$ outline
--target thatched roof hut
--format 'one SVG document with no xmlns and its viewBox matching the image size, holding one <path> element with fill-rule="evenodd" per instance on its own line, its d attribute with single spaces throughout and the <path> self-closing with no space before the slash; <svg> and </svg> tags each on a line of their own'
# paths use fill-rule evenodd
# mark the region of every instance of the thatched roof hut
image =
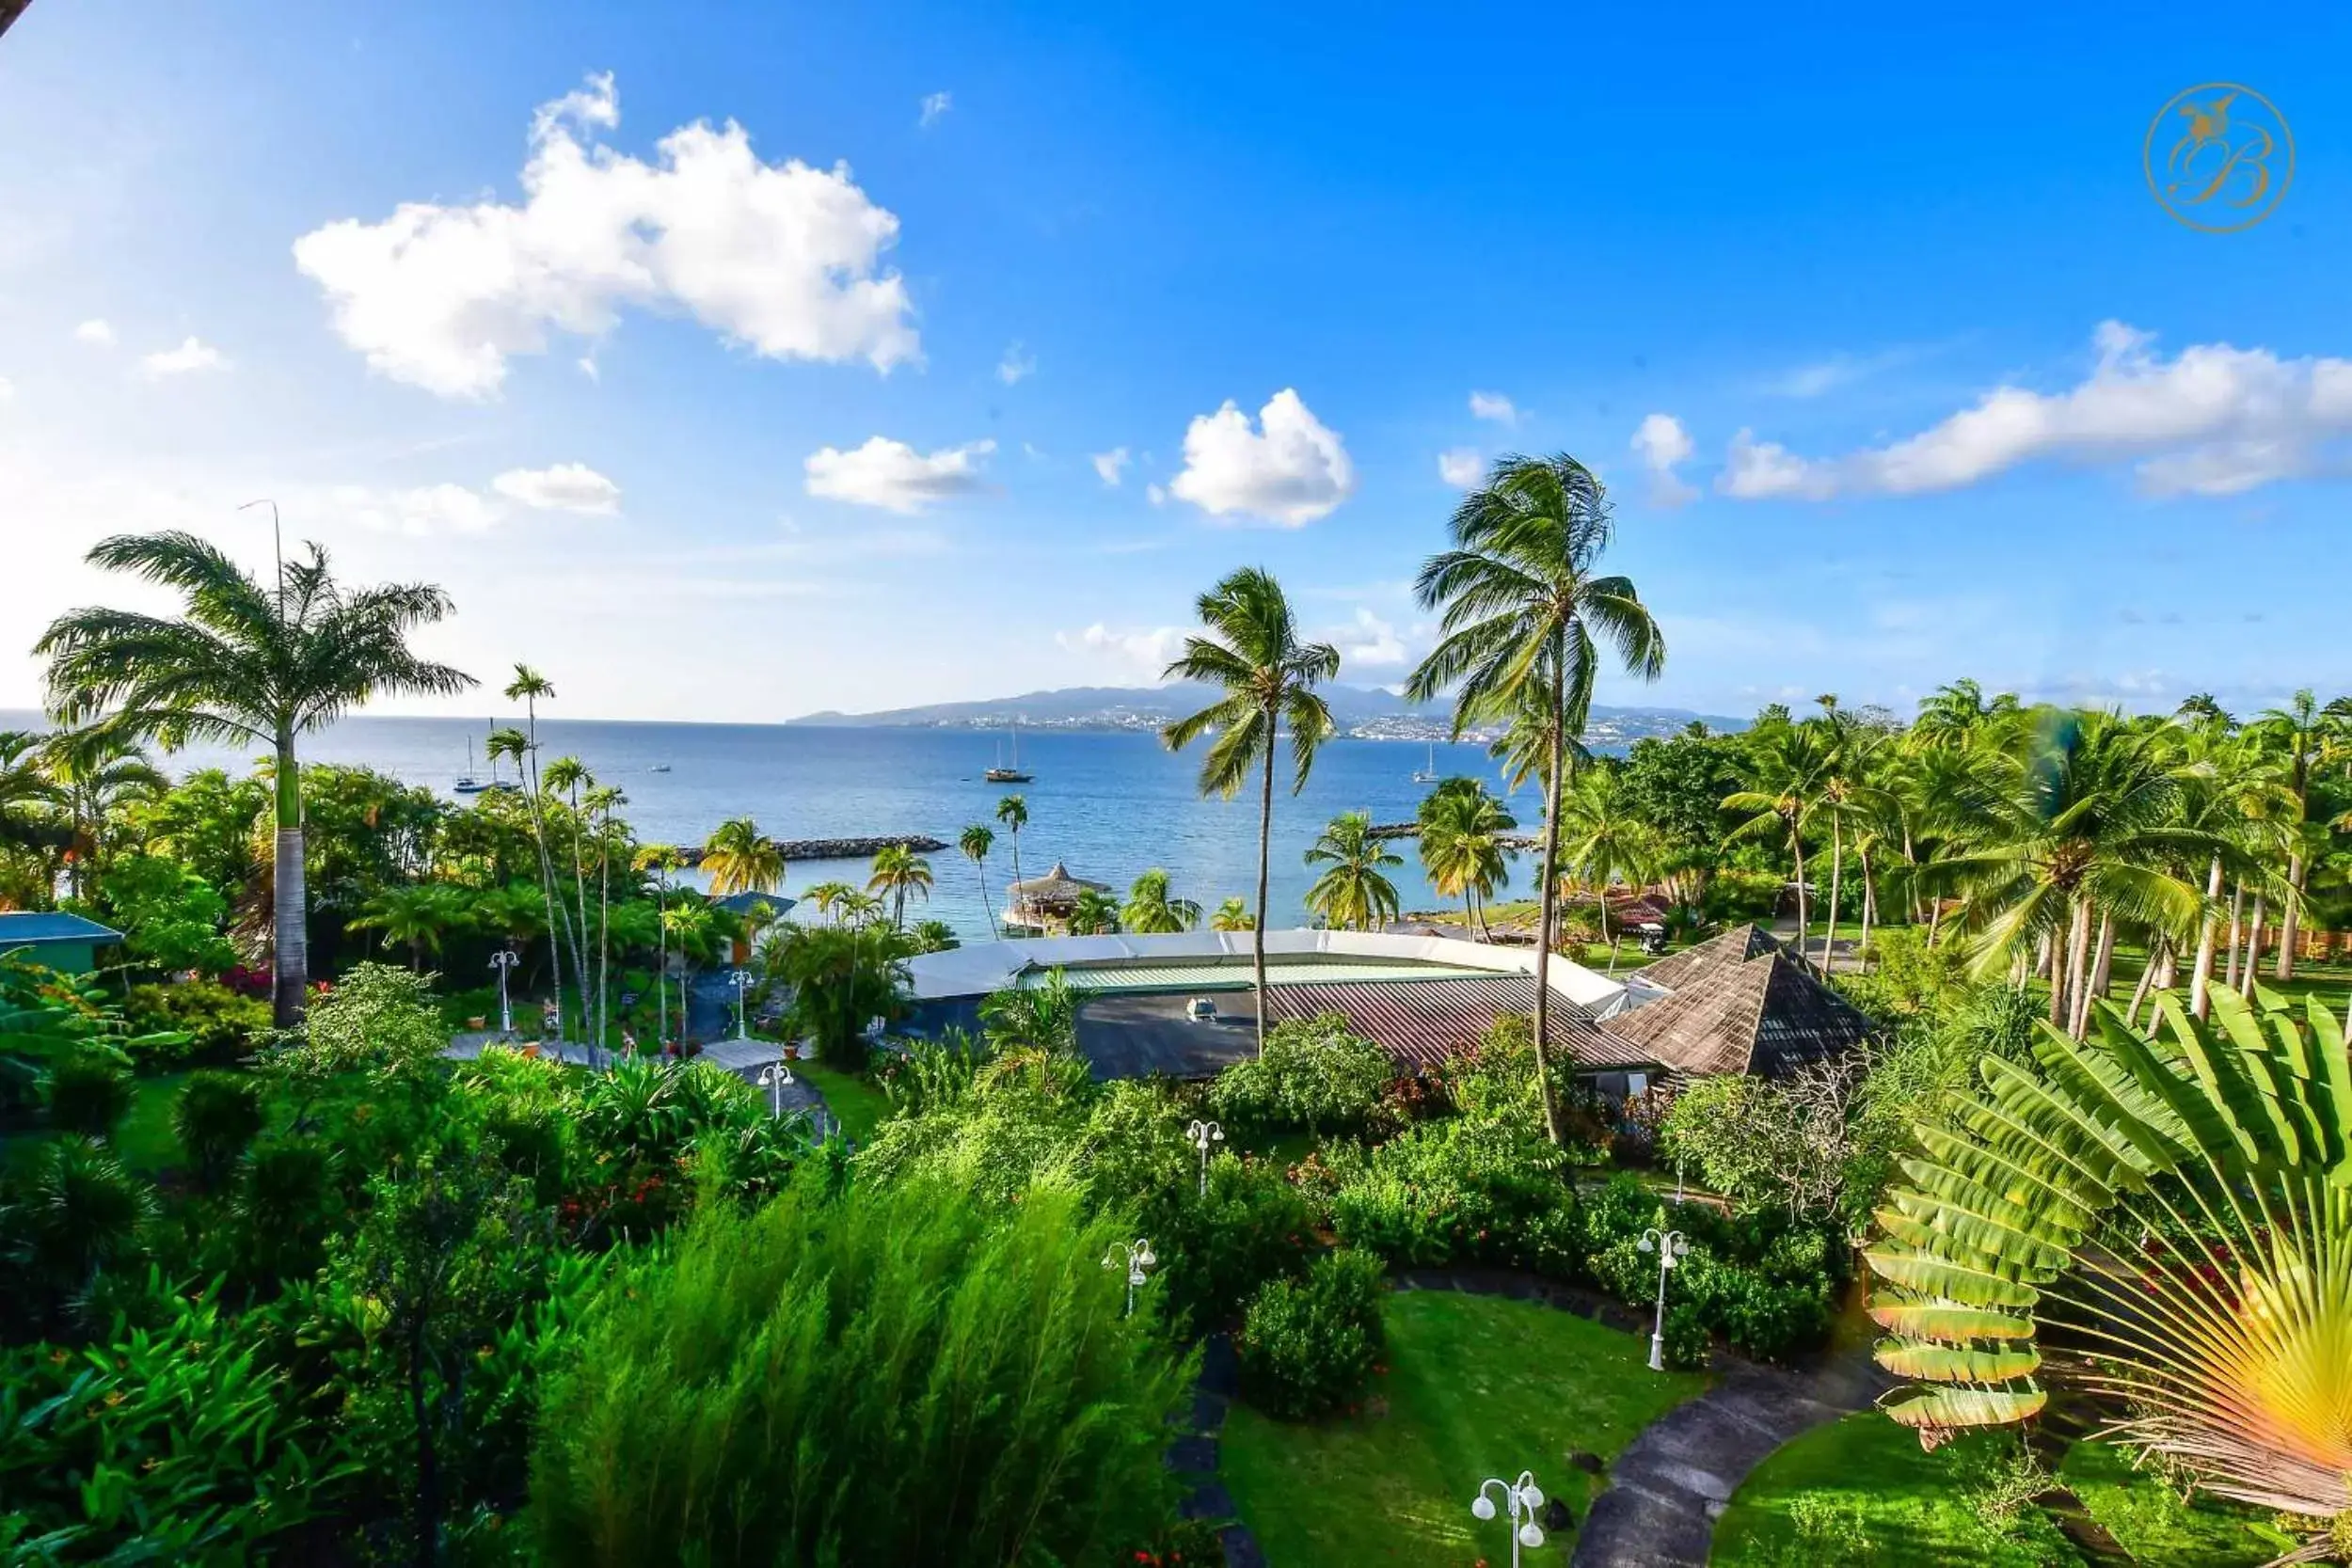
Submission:
<svg viewBox="0 0 2352 1568">
<path fill-rule="evenodd" d="M 1073 876 L 1062 862 L 1057 861 L 1046 874 L 1010 883 L 1007 889 L 1009 915 L 1017 922 L 1035 925 L 1050 918 L 1067 918 L 1082 895 L 1088 892 L 1108 893 L 1108 885 Z"/>
<path fill-rule="evenodd" d="M 1774 1077 L 1852 1050 L 1871 1035 L 1874 1025 L 1797 957 L 1761 928 L 1747 924 L 1651 966 L 1630 978 L 1629 992 L 1651 997 L 1602 1022 L 1599 1027 L 1677 1072 L 1700 1075 L 1743 1072 Z"/>
</svg>

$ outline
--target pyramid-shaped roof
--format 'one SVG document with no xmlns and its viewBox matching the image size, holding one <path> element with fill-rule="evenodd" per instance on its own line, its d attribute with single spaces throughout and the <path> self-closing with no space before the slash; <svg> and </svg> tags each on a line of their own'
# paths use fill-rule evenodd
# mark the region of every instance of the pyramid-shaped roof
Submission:
<svg viewBox="0 0 2352 1568">
<path fill-rule="evenodd" d="M 1869 1020 L 1769 934 L 1747 925 L 1639 972 L 1644 981 L 1669 992 L 1602 1022 L 1599 1027 L 1640 1048 L 1675 1071 L 1697 1075 L 1745 1072 L 1775 1077 L 1854 1048 L 1874 1031 Z"/>
<path fill-rule="evenodd" d="M 1645 985 L 1671 990 L 1680 990 L 1717 969 L 1739 966 L 1755 958 L 1784 949 L 1780 942 L 1753 922 L 1728 928 L 1722 934 L 1636 971 L 1633 975 Z"/>
</svg>

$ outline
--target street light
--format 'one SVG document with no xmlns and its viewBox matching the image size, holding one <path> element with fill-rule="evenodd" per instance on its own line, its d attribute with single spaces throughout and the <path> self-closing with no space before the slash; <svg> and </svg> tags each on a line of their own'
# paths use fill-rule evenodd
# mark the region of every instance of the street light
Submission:
<svg viewBox="0 0 2352 1568">
<path fill-rule="evenodd" d="M 1662 1350 L 1662 1328 L 1668 1274 L 1688 1252 L 1688 1242 L 1679 1231 L 1661 1231 L 1653 1227 L 1645 1231 L 1638 1243 L 1640 1250 L 1645 1253 L 1657 1252 L 1660 1256 L 1661 1267 L 1654 1329 L 1650 1343 L 1649 1368 L 1655 1371 L 1664 1371 Z"/>
<path fill-rule="evenodd" d="M 1200 1190 L 1201 1197 L 1206 1198 L 1208 1165 L 1213 1143 L 1222 1143 L 1226 1134 L 1217 1123 L 1193 1119 L 1185 1130 L 1186 1136 L 1200 1151 Z"/>
<path fill-rule="evenodd" d="M 1536 1520 L 1536 1512 L 1544 1506 L 1545 1498 L 1530 1472 L 1523 1471 L 1516 1483 L 1507 1482 L 1499 1478 L 1490 1478 L 1483 1482 L 1479 1493 L 1471 1505 L 1472 1513 L 1483 1522 L 1496 1518 L 1498 1510 L 1490 1490 L 1501 1489 L 1512 1526 L 1512 1564 L 1518 1568 L 1521 1547 L 1535 1548 L 1542 1546 L 1547 1536 Z"/>
<path fill-rule="evenodd" d="M 731 971 L 730 979 L 738 994 L 739 1028 L 738 1040 L 748 1039 L 747 1012 L 747 992 L 754 977 L 747 969 L 739 968 Z"/>
<path fill-rule="evenodd" d="M 1157 1260 L 1147 1239 L 1139 1238 L 1132 1243 L 1114 1243 L 1102 1260 L 1105 1270 L 1118 1268 L 1123 1259 L 1127 1269 L 1125 1316 L 1132 1316 L 1136 1289 L 1147 1282 L 1146 1271 L 1153 1266 Z"/>
<path fill-rule="evenodd" d="M 771 1089 L 771 1108 L 773 1116 L 780 1118 L 782 1115 L 782 1089 L 796 1081 L 790 1069 L 780 1060 L 763 1069 L 755 1080 L 759 1087 Z"/>
<path fill-rule="evenodd" d="M 513 1034 L 508 984 L 510 972 L 519 961 L 517 955 L 511 949 L 501 949 L 492 954 L 488 965 L 497 970 L 500 997 L 501 1037 L 511 1038 Z"/>
</svg>

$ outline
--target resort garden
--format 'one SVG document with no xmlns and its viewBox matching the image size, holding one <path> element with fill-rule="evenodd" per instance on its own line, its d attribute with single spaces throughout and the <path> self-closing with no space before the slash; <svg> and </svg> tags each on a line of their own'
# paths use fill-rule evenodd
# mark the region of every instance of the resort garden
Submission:
<svg viewBox="0 0 2352 1568">
<path fill-rule="evenodd" d="M 920 916 L 942 868 L 902 845 L 782 908 L 783 853 L 748 819 L 687 847 L 638 842 L 618 794 L 536 740 L 548 680 L 516 669 L 525 723 L 496 739 L 522 783 L 455 804 L 367 769 L 303 763 L 302 736 L 380 692 L 462 685 L 405 641 L 449 608 L 431 588 L 346 589 L 313 551 L 275 593 L 190 537 L 113 542 L 101 554 L 181 594 L 180 619 L 82 610 L 45 636 L 56 729 L 0 737 L 0 885 L 18 911 L 66 910 L 119 934 L 88 974 L 0 955 L 0 1552 L 8 1562 L 1400 1563 L 1538 1560 L 1774 1563 L 2324 1560 L 2349 1553 L 2352 1080 L 2342 1030 L 2352 707 L 2303 699 L 2241 722 L 2205 702 L 2142 718 L 2029 705 L 1955 682 L 1910 721 L 1834 701 L 1591 757 L 1579 741 L 1599 660 L 1654 673 L 1665 649 L 1630 582 L 1597 573 L 1610 524 L 1597 480 L 1558 458 L 1499 466 L 1420 578 L 1443 636 L 1416 679 L 1547 800 L 1527 830 L 1476 781 L 1441 781 L 1406 832 L 1342 816 L 1310 851 L 1319 924 L 1372 928 L 1400 914 L 1391 867 L 1416 854 L 1469 933 L 1534 942 L 1534 998 L 1416 1071 L 1339 1017 L 1260 1020 L 1256 1050 L 1207 1080 L 1104 1079 L 1080 1046 L 1087 992 L 1059 974 L 991 995 L 969 1030 L 906 1036 L 909 962 L 955 938 Z M 1265 992 L 1267 822 L 1328 737 L 1327 650 L 1300 641 L 1279 583 L 1245 571 L 1212 589 L 1179 669 L 1227 694 L 1166 737 L 1200 749 L 1203 790 L 1257 796 L 1257 893 L 1207 912 L 1164 872 L 1070 907 L 1064 929 L 1252 932 L 1254 988 Z M 1665 1071 L 1629 1099 L 1598 1093 L 1544 966 L 1572 960 L 1623 974 L 1752 919 L 1771 962 L 1802 962 L 1872 1025 L 1866 1044 L 1785 1071 Z M 800 1111 L 697 1048 L 739 1032 L 794 1047 Z M 256 772 L 165 774 L 169 747 L 199 735 L 268 743 Z M 1017 795 L 956 841 L 985 888 L 998 832 L 1016 863 L 1030 811 Z M 1527 1472 L 1542 1499 L 1480 1518 L 1470 1501 Z M 1515 858 L 1534 873 L 1532 908 L 1498 901 Z M 1729 1409 L 1775 1412 L 1710 1449 Z"/>
</svg>

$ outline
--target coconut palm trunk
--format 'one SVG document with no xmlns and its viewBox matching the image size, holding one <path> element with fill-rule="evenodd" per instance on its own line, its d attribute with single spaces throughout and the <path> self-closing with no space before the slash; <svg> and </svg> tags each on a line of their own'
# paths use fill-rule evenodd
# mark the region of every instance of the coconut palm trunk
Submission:
<svg viewBox="0 0 2352 1568">
<path fill-rule="evenodd" d="M 2284 901 L 2277 957 L 2273 974 L 2276 980 L 2283 982 L 2293 978 L 2299 930 L 2302 897 L 2306 874 L 2304 856 L 2298 848 L 2290 854 L 2287 895 Z"/>
<path fill-rule="evenodd" d="M 2258 888 L 2250 911 L 2246 940 L 2245 959 L 2239 986 L 2240 994 L 2250 1000 L 2256 984 L 2266 910 L 2266 893 Z"/>
<path fill-rule="evenodd" d="M 2192 973 L 2191 1011 L 2200 1021 L 2209 1017 L 2211 986 L 2218 930 L 2218 904 L 2223 883 L 2223 867 L 2221 856 L 2217 853 L 2211 858 L 2205 892 L 2207 908 L 2201 916 L 2199 941 Z"/>
<path fill-rule="evenodd" d="M 1835 938 L 1842 890 L 1842 815 L 1834 807 L 1831 814 L 1833 865 L 1832 888 L 1821 954 L 1820 971 L 1825 977 L 1831 973 Z"/>
<path fill-rule="evenodd" d="M 1252 931 L 1253 982 L 1256 990 L 1256 1016 L 1257 1044 L 1262 1057 L 1264 1050 L 1268 1004 L 1264 948 L 1269 886 L 1271 816 L 1274 794 L 1275 754 L 1274 736 L 1279 715 L 1269 705 L 1265 717 L 1267 731 L 1262 772 L 1261 816 L 1254 921 Z"/>
<path fill-rule="evenodd" d="M 2243 880 L 2239 880 L 2233 885 L 2227 938 L 2227 959 L 2224 988 L 2238 990 L 2242 948 L 2244 892 Z"/>
<path fill-rule="evenodd" d="M 1549 761 L 1545 784 L 1547 800 L 1540 873 L 1538 940 L 1535 963 L 1534 1038 L 1536 1072 L 1547 1133 L 1556 1147 L 1565 1144 L 1565 1133 L 1550 1070 L 1549 1039 L 1550 993 L 1549 969 L 1555 935 L 1561 816 L 1565 784 L 1565 672 L 1562 661 L 1554 658 L 1548 697 L 1553 718 L 1548 743 Z M 1606 922 L 1606 899 L 1604 894 L 1602 918 Z"/>
<path fill-rule="evenodd" d="M 278 1028 L 292 1028 L 300 1022 L 306 1006 L 308 979 L 306 836 L 302 817 L 299 766 L 291 729 L 281 728 L 276 738 L 273 917 L 274 934 L 273 1013 Z"/>
</svg>

